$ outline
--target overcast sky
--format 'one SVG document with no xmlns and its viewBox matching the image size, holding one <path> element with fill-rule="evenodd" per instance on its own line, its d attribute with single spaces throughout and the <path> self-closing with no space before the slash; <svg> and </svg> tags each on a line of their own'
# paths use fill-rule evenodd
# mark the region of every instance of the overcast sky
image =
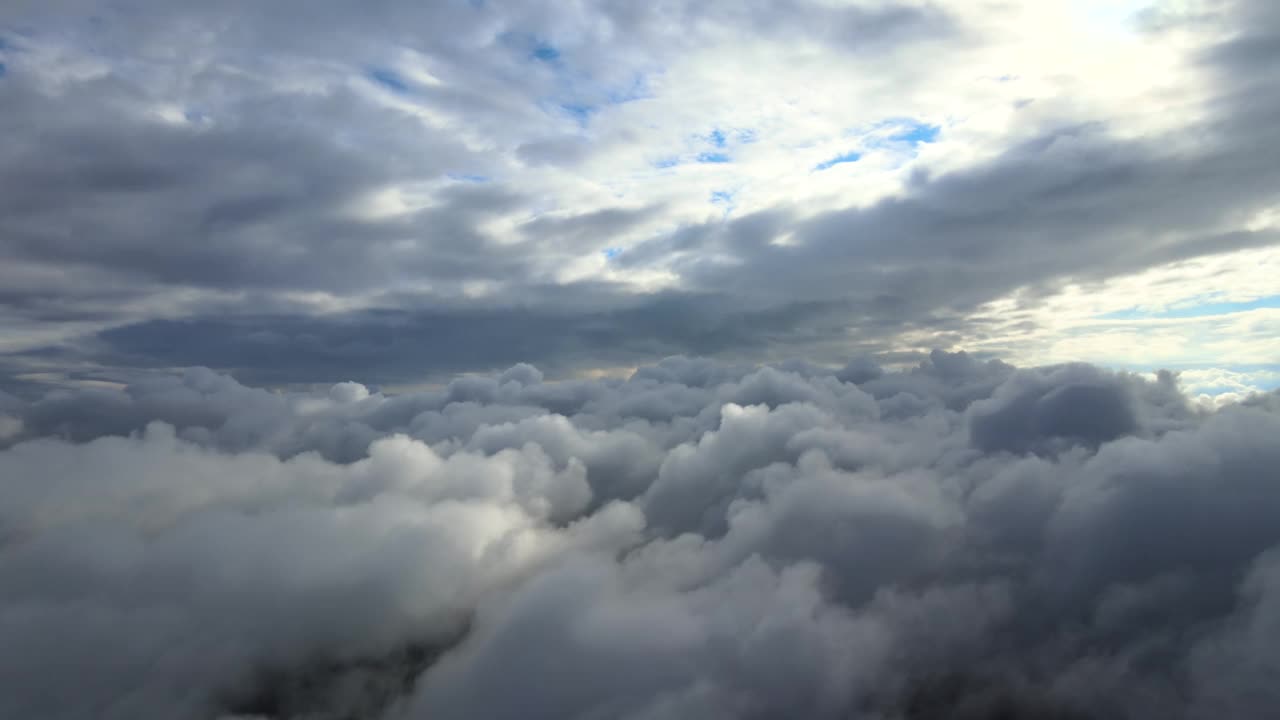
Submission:
<svg viewBox="0 0 1280 720">
<path fill-rule="evenodd" d="M 0 720 L 1275 720 L 1280 703 L 1280 6 L 1278 0 L 576 0 L 0 0 Z"/>
<path fill-rule="evenodd" d="M 1135 370 L 1181 369 L 1189 386 L 1215 393 L 1280 384 L 1280 249 L 1280 101 L 1276 3 L 1215 0 L 859 1 L 525 2 L 383 0 L 377 3 L 11 0 L 0 9 L 0 362 L 9 390 L 30 394 L 34 383 L 124 382 L 150 371 L 204 364 L 253 383 L 280 385 L 350 379 L 397 388 L 533 361 L 554 377 L 619 372 L 676 353 L 763 362 L 798 357 L 835 366 L 863 353 L 893 364 L 941 347 L 1028 364 L 1082 360 Z"/>
</svg>

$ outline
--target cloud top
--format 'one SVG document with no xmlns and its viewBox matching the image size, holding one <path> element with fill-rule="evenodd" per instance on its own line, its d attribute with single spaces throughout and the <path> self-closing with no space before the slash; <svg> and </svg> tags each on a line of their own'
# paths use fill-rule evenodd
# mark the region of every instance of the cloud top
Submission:
<svg viewBox="0 0 1280 720">
<path fill-rule="evenodd" d="M 1171 373 L 1152 380 L 1080 364 L 1024 369 L 938 351 L 914 368 L 887 371 L 864 359 L 837 370 L 801 363 L 757 367 L 675 357 L 635 371 L 629 378 L 547 382 L 532 365 L 392 397 L 349 382 L 316 392 L 270 393 L 200 369 L 115 390 L 60 391 L 37 401 L 5 400 L 6 437 L 0 454 L 1 716 L 68 718 L 266 717 L 977 718 L 1165 718 L 1264 717 L 1276 701 L 1267 678 L 1278 659 L 1268 637 L 1278 605 L 1279 403 L 1268 395 L 1208 412 L 1184 397 Z"/>
</svg>

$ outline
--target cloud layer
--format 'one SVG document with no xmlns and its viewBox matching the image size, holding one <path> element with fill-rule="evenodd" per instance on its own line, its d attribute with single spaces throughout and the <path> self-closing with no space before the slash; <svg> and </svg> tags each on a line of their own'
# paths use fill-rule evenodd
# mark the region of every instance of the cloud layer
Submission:
<svg viewBox="0 0 1280 720">
<path fill-rule="evenodd" d="M 123 389 L 59 390 L 33 402 L 0 394 L 0 716 L 56 718 L 786 718 L 1263 718 L 1275 707 L 1280 595 L 1279 397 L 1264 394 L 1208 412 L 1185 398 L 1173 373 L 1151 379 L 1077 364 L 1025 369 L 938 351 L 910 370 L 887 371 L 862 358 L 836 371 L 800 362 L 754 367 L 675 357 L 638 370 L 628 378 L 549 382 L 531 365 L 391 397 L 345 382 L 323 392 L 281 393 L 252 388 L 205 369 L 146 379 Z"/>
<path fill-rule="evenodd" d="M 64 2 L 8 3 L 0 13 L 0 247 L 0 381 L 8 391 L 34 398 L 48 384 L 127 382 L 149 371 L 203 364 L 258 385 L 331 383 L 354 375 L 382 385 L 410 384 L 534 361 L 551 376 L 652 363 L 672 353 L 767 363 L 795 354 L 827 364 L 856 353 L 915 360 L 939 346 L 1038 365 L 1079 359 L 1149 371 L 1162 366 L 1237 374 L 1251 387 L 1272 385 L 1280 326 L 1276 296 L 1280 105 L 1275 101 L 1280 21 L 1270 0 L 1119 2 L 816 1 L 623 3 L 380 2 L 375 9 L 331 3 Z"/>
</svg>

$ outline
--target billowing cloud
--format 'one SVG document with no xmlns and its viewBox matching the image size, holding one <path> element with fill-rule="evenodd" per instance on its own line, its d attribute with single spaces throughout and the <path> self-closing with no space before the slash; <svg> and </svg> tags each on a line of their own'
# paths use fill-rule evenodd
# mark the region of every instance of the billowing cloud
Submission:
<svg viewBox="0 0 1280 720">
<path fill-rule="evenodd" d="M 1170 372 L 1153 379 L 1079 364 L 1028 369 L 936 351 L 915 367 L 894 372 L 860 358 L 837 370 L 802 362 L 760 367 L 674 357 L 620 379 L 549 381 L 529 364 L 392 397 L 348 381 L 322 391 L 270 393 L 203 369 L 151 377 L 122 389 L 59 390 L 33 401 L 2 397 L 6 434 L 0 441 L 0 716 L 68 718 L 266 717 L 967 718 L 1262 718 L 1274 707 L 1276 576 L 1280 402 L 1269 394 L 1209 411 L 1182 393 Z"/>
</svg>

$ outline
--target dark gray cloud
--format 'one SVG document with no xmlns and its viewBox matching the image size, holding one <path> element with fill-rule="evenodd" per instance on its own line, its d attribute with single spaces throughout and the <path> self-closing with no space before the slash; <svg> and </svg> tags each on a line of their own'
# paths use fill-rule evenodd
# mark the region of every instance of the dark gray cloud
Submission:
<svg viewBox="0 0 1280 720">
<path fill-rule="evenodd" d="M 120 104 L 135 100 L 121 81 L 100 81 L 83 89 L 87 103 L 100 106 L 96 114 L 64 116 L 63 99 L 45 97 L 24 88 L 19 77 L 0 85 L 0 90 L 25 112 L 5 116 L 0 132 L 33 141 L 13 144 L 0 173 L 5 233 L 2 249 L 12 262 L 109 271 L 127 282 L 233 290 L 268 288 L 353 292 L 410 275 L 462 280 L 521 271 L 518 257 L 494 253 L 474 224 L 510 206 L 516 196 L 495 188 L 450 187 L 440 195 L 441 206 L 395 222 L 359 221 L 346 212 L 351 200 L 390 182 L 422 174 L 439 176 L 463 164 L 466 154 L 392 116 L 347 117 L 367 134 L 395 138 L 412 133 L 420 162 L 407 163 L 335 145 L 331 137 L 295 118 L 316 116 L 339 122 L 353 98 L 270 97 L 261 108 L 244 110 L 262 120 L 246 127 L 176 128 L 138 122 Z M 393 247 L 409 239 L 433 250 L 407 256 Z M 73 297 L 78 293 L 73 285 L 59 290 Z"/>
<path fill-rule="evenodd" d="M 124 389 L 60 390 L 34 402 L 0 394 L 0 668 L 0 717 L 257 717 L 994 718 L 1263 718 L 1274 705 L 1276 577 L 1280 405 L 1269 395 L 1207 413 L 1190 404 L 1167 373 L 1153 380 L 1083 365 L 1024 368 L 937 351 L 911 369 L 886 372 L 864 357 L 837 370 L 797 361 L 764 367 L 673 357 L 621 379 L 548 381 L 530 364 L 392 397 L 348 381 L 324 390 L 273 393 L 203 369 L 148 376 Z"/>
<path fill-rule="evenodd" d="M 457 306 L 418 310 L 381 310 L 312 317 L 293 314 L 199 317 L 171 320 L 151 320 L 109 329 L 77 348 L 43 350 L 31 355 L 65 355 L 69 360 L 87 357 L 106 366 L 145 367 L 178 367 L 201 363 L 231 371 L 248 381 L 278 384 L 323 382 L 359 367 L 382 383 L 431 379 L 471 370 L 492 370 L 522 361 L 538 362 L 560 375 L 578 367 L 631 366 L 655 357 L 689 351 L 707 355 L 748 352 L 755 355 L 794 352 L 791 348 L 813 340 L 834 325 L 840 307 L 795 304 L 754 310 L 738 307 L 726 296 L 673 293 L 632 299 L 607 299 L 615 308 L 588 309 L 553 306 L 524 308 Z M 580 293 L 585 305 L 596 294 L 586 289 Z"/>
<path fill-rule="evenodd" d="M 986 452 L 1005 451 L 1024 453 L 1032 450 L 1052 448 L 1054 443 L 1099 445 L 1133 433 L 1138 429 L 1138 420 L 1126 388 L 1114 379 L 1100 376 L 1090 366 L 1062 368 L 1056 376 L 1018 375 L 1003 385 L 995 395 L 974 405 L 970 417 L 971 439 L 976 446 Z"/>
</svg>

